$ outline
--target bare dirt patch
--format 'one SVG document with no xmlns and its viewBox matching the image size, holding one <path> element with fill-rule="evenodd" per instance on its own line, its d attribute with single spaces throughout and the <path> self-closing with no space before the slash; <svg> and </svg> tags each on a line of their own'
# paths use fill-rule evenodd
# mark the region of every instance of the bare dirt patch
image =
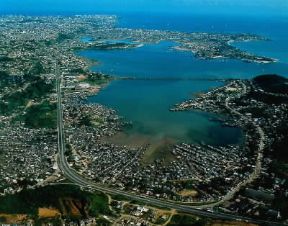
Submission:
<svg viewBox="0 0 288 226">
<path fill-rule="evenodd" d="M 86 76 L 82 74 L 78 76 L 75 78 L 79 81 L 83 81 L 88 78 L 86 77 L 88 76 Z"/>
<path fill-rule="evenodd" d="M 39 208 L 38 210 L 38 214 L 39 218 L 53 218 L 61 215 L 60 211 L 56 209 L 52 208 Z"/>
<path fill-rule="evenodd" d="M 178 194 L 184 197 L 191 196 L 192 197 L 196 197 L 198 194 L 199 193 L 195 190 L 186 189 L 179 191 Z"/>
<path fill-rule="evenodd" d="M 23 221 L 27 220 L 27 215 L 21 214 L 1 214 L 0 212 L 0 223 L 15 224 L 25 222 Z M 4 220 L 5 218 L 5 222 L 1 222 Z"/>
<path fill-rule="evenodd" d="M 87 216 L 88 214 L 86 210 L 87 208 L 86 204 L 81 202 L 80 200 L 76 200 L 67 198 L 62 198 L 64 199 L 60 199 L 59 201 L 61 208 L 61 213 L 65 216 L 72 216 L 76 217 Z"/>
</svg>

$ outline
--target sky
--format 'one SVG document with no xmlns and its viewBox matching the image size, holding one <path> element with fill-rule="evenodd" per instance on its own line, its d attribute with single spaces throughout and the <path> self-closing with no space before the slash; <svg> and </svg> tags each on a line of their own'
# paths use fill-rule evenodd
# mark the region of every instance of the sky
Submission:
<svg viewBox="0 0 288 226">
<path fill-rule="evenodd" d="M 279 15 L 288 15 L 288 0 L 0 0 L 0 13 L 40 13 L 58 13 L 62 12 L 67 13 L 110 13 L 133 12 L 149 12 L 158 13 L 156 12 L 194 14 L 198 13 L 229 14 L 256 14 Z"/>
</svg>

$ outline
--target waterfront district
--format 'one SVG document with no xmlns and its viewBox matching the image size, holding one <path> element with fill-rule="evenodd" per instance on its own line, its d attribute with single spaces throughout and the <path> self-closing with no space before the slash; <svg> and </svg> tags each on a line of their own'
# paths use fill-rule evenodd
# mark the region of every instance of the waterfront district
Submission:
<svg viewBox="0 0 288 226">
<path fill-rule="evenodd" d="M 274 63 L 275 59 L 251 54 L 240 50 L 229 44 L 235 41 L 266 40 L 265 38 L 249 34 L 227 34 L 187 33 L 153 30 L 116 28 L 117 17 L 111 16 L 33 17 L 27 16 L 2 16 L 0 20 L 0 88 L 0 163 L 0 222 L 9 223 L 55 223 L 64 222 L 72 225 L 80 222 L 84 224 L 121 225 L 182 225 L 211 225 L 210 217 L 228 220 L 245 221 L 270 225 L 284 224 L 288 216 L 287 161 L 285 150 L 287 143 L 287 104 L 288 96 L 287 79 L 277 75 L 263 75 L 250 80 L 227 80 L 223 86 L 171 107 L 171 111 L 197 110 L 216 113 L 226 117 L 218 120 L 224 125 L 242 128 L 246 137 L 241 145 L 213 146 L 205 144 L 179 143 L 169 143 L 160 150 L 153 150 L 154 160 L 146 162 L 142 159 L 150 146 L 132 147 L 125 145 L 116 145 L 106 140 L 131 126 L 113 110 L 99 104 L 87 104 L 87 97 L 93 95 L 115 78 L 104 74 L 92 72 L 88 68 L 97 63 L 77 56 L 75 51 L 85 49 L 109 49 L 137 48 L 148 43 L 157 43 L 161 41 L 174 41 L 177 45 L 173 51 L 189 51 L 197 57 L 206 59 L 217 58 L 228 58 L 260 63 Z M 90 37 L 89 42 L 83 42 L 83 37 Z M 80 185 L 81 189 L 75 187 L 70 184 Z"/>
</svg>

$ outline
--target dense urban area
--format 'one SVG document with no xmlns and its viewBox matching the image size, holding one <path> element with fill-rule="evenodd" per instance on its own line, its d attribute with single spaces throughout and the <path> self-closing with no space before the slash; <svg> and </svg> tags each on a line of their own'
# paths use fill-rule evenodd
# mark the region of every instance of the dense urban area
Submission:
<svg viewBox="0 0 288 226">
<path fill-rule="evenodd" d="M 287 160 L 285 149 L 287 145 L 288 80 L 278 75 L 257 76 L 252 80 L 227 80 L 223 86 L 171 107 L 170 111 L 185 111 L 189 110 L 211 112 L 225 117 L 218 118 L 223 125 L 242 128 L 245 138 L 240 145 L 212 146 L 207 144 L 177 143 L 168 143 L 160 150 L 155 150 L 155 158 L 149 161 L 144 158 L 149 146 L 134 147 L 116 144 L 107 140 L 132 125 L 119 116 L 116 111 L 99 104 L 87 103 L 87 97 L 96 94 L 115 77 L 93 72 L 88 69 L 97 63 L 77 56 L 76 51 L 84 49 L 138 48 L 148 43 L 157 43 L 161 41 L 171 41 L 177 43 L 173 51 L 189 51 L 199 58 L 228 58 L 260 63 L 274 63 L 275 59 L 254 55 L 233 47 L 231 42 L 267 39 L 251 34 L 225 34 L 191 33 L 154 30 L 116 28 L 117 16 L 54 16 L 48 17 L 14 16 L 1 16 L 0 21 L 0 211 L 0 222 L 11 224 L 25 223 L 32 225 L 36 222 L 41 223 L 80 225 L 185 225 L 213 225 L 211 219 L 221 224 L 222 220 L 229 220 L 240 225 L 242 220 L 256 224 L 274 225 L 287 223 L 288 203 Z M 89 41 L 83 41 L 83 37 L 89 37 Z"/>
</svg>

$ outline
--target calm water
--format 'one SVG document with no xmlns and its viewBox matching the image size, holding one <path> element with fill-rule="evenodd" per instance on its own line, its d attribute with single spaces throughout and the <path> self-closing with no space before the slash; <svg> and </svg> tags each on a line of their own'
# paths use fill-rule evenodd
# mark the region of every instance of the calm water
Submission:
<svg viewBox="0 0 288 226">
<path fill-rule="evenodd" d="M 220 59 L 208 60 L 203 60 L 195 58 L 190 52 L 182 52 L 171 49 L 174 44 L 170 42 L 162 42 L 157 45 L 145 45 L 144 47 L 127 50 L 91 50 L 83 51 L 79 54 L 86 57 L 100 60 L 100 65 L 92 67 L 92 70 L 114 75 L 119 76 L 131 76 L 145 78 L 165 78 L 169 77 L 178 78 L 250 78 L 256 75 L 267 73 L 272 73 L 287 74 L 287 64 L 280 62 L 276 64 L 264 64 L 248 63 L 237 60 Z M 246 50 L 250 45 L 246 43 L 241 43 L 242 46 L 246 45 Z M 273 54 L 265 52 L 264 56 Z M 240 45 L 239 43 L 235 43 L 235 45 Z"/>
<path fill-rule="evenodd" d="M 194 92 L 207 89 L 207 87 L 214 87 L 220 84 L 215 82 L 193 81 L 162 81 L 115 81 L 98 95 L 90 99 L 90 101 L 102 103 L 118 110 L 120 114 L 133 122 L 133 127 L 127 132 L 151 136 L 155 139 L 170 138 L 178 141 L 189 142 L 193 141 L 198 142 L 203 141 L 215 144 L 235 143 L 239 142 L 240 130 L 235 128 L 223 128 L 217 123 L 208 120 L 213 115 L 193 112 L 170 112 L 169 109 L 172 105 L 192 96 Z"/>
<path fill-rule="evenodd" d="M 170 48 L 175 44 L 167 41 L 156 45 L 146 45 L 140 48 L 125 50 L 88 50 L 77 53 L 82 56 L 99 60 L 100 64 L 91 68 L 92 70 L 119 76 L 134 76 L 140 78 L 176 78 L 180 80 L 152 80 L 114 81 L 97 95 L 89 99 L 89 101 L 103 104 L 115 109 L 129 121 L 133 121 L 133 128 L 126 133 L 130 133 L 148 135 L 155 139 L 170 138 L 178 141 L 195 142 L 203 141 L 212 144 L 221 144 L 238 143 L 241 139 L 241 133 L 240 129 L 222 127 L 219 123 L 209 120 L 213 115 L 205 113 L 193 112 L 170 112 L 169 108 L 175 104 L 192 97 L 197 92 L 204 91 L 219 85 L 221 83 L 195 80 L 199 78 L 250 78 L 256 75 L 266 73 L 277 73 L 286 76 L 288 71 L 287 62 L 288 57 L 287 36 L 287 31 L 283 25 L 288 25 L 287 21 L 268 23 L 264 27 L 262 21 L 256 20 L 252 23 L 245 23 L 240 19 L 233 21 L 219 18 L 210 21 L 203 18 L 190 18 L 189 24 L 186 17 L 173 20 L 169 17 L 151 21 L 147 16 L 134 18 L 130 16 L 121 16 L 119 26 L 135 28 L 150 28 L 189 31 L 234 32 L 255 32 L 255 27 L 259 28 L 256 33 L 268 37 L 273 40 L 268 42 L 256 42 L 234 43 L 237 47 L 254 53 L 279 59 L 279 63 L 271 64 L 244 63 L 236 60 L 198 60 L 191 53 L 174 51 Z"/>
</svg>

